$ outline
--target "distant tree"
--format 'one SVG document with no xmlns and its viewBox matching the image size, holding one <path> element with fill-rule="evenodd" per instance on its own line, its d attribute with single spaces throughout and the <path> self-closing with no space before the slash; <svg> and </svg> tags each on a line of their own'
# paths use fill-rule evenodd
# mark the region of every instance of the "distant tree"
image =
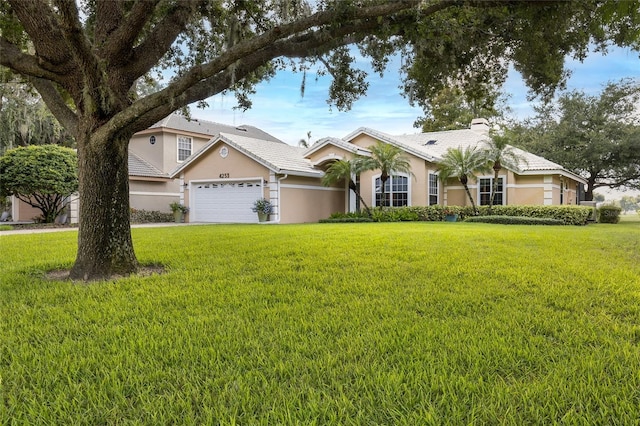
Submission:
<svg viewBox="0 0 640 426">
<path fill-rule="evenodd" d="M 593 201 L 600 202 L 604 202 L 605 200 L 605 195 L 598 193 L 594 193 L 593 196 Z"/>
<path fill-rule="evenodd" d="M 414 123 L 414 127 L 420 127 L 423 132 L 430 132 L 463 129 L 467 129 L 474 118 L 486 118 L 503 117 L 508 110 L 505 96 L 494 89 L 488 89 L 478 96 L 482 96 L 482 99 L 469 99 L 462 89 L 454 86 L 444 88 L 433 98 L 422 103 L 425 113 L 425 117 L 421 117 Z"/>
<path fill-rule="evenodd" d="M 325 186 L 329 186 L 340 181 L 346 181 L 349 187 L 356 195 L 365 209 L 367 214 L 371 217 L 371 212 L 369 207 L 364 200 L 360 193 L 356 184 L 353 180 L 353 176 L 360 174 L 363 170 L 363 157 L 357 157 L 350 160 L 340 160 L 333 162 L 325 172 L 325 174 L 322 179 L 322 184 Z"/>
<path fill-rule="evenodd" d="M 640 196 L 636 197 L 630 196 L 623 196 L 620 200 L 620 206 L 625 213 L 627 212 L 639 210 L 640 208 Z"/>
<path fill-rule="evenodd" d="M 465 148 L 449 148 L 442 157 L 438 167 L 440 180 L 444 183 L 450 178 L 454 177 L 458 179 L 462 184 L 471 203 L 474 213 L 478 214 L 477 208 L 468 186 L 469 180 L 474 179 L 477 173 L 486 173 L 491 169 L 484 152 L 475 146 L 469 146 Z"/>
<path fill-rule="evenodd" d="M 384 207 L 387 203 L 386 196 L 386 184 L 394 173 L 404 173 L 412 175 L 410 163 L 408 158 L 401 148 L 379 141 L 369 148 L 371 152 L 372 156 L 363 158 L 362 170 L 380 170 L 381 192 L 381 199 L 380 208 Z"/>
<path fill-rule="evenodd" d="M 483 154 L 491 166 L 494 172 L 494 176 L 490 198 L 489 209 L 490 212 L 495 201 L 495 197 L 498 187 L 498 183 L 499 173 L 504 166 L 513 171 L 518 171 L 520 163 L 526 163 L 526 158 L 514 150 L 516 149 L 508 144 L 511 142 L 508 130 L 502 133 L 492 131 L 486 145 L 483 149 Z"/>
<path fill-rule="evenodd" d="M 51 223 L 65 208 L 65 200 L 72 194 L 78 190 L 77 167 L 77 158 L 74 150 L 56 145 L 40 145 L 36 146 L 20 147 L 9 150 L 0 158 L 0 196 L 14 196 L 20 200 L 40 210 L 44 222 Z"/>
<path fill-rule="evenodd" d="M 556 103 L 536 107 L 537 115 L 534 120 L 523 123 L 515 130 L 519 132 L 519 140 L 528 150 L 560 164 L 566 168 L 584 177 L 589 182 L 585 195 L 587 200 L 593 200 L 593 190 L 602 187 L 640 189 L 640 116 L 637 107 L 640 102 L 640 81 L 624 80 L 607 84 L 598 96 L 589 96 L 578 90 L 562 94 Z"/>
<path fill-rule="evenodd" d="M 62 127 L 50 112 L 36 91 L 28 84 L 4 70 L 0 66 L 0 155 L 6 150 L 14 147 L 38 144 L 56 144 L 70 147 L 74 145 L 73 137 Z"/>
</svg>

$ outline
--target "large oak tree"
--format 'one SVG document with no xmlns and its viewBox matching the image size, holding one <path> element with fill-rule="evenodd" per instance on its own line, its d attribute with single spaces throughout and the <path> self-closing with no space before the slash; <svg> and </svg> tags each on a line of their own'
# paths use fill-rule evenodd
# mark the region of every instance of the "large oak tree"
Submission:
<svg viewBox="0 0 640 426">
<path fill-rule="evenodd" d="M 550 94 L 565 76 L 563 65 L 566 55 L 584 58 L 589 46 L 605 46 L 608 40 L 621 45 L 638 41 L 638 2 L 567 1 L 349 0 L 0 0 L 0 64 L 28 79 L 63 126 L 75 136 L 78 149 L 80 205 L 78 252 L 70 277 L 90 279 L 137 271 L 138 265 L 132 245 L 129 223 L 127 152 L 130 137 L 178 109 L 224 91 L 235 91 L 242 108 L 250 105 L 249 97 L 255 84 L 283 68 L 307 69 L 319 66 L 334 77 L 329 96 L 338 108 L 347 109 L 366 89 L 363 71 L 353 69 L 353 56 L 348 47 L 356 44 L 364 55 L 371 57 L 374 70 L 382 72 L 390 54 L 402 54 L 404 65 L 404 89 L 411 100 L 427 99 L 454 80 L 470 92 L 476 87 L 501 84 L 511 62 L 535 92 Z M 143 97 L 136 96 L 136 82 L 158 68 L 173 72 L 173 78 L 163 89 Z"/>
<path fill-rule="evenodd" d="M 534 118 L 514 126 L 513 138 L 528 150 L 560 164 L 572 171 L 584 177 L 587 181 L 585 196 L 586 200 L 593 200 L 593 190 L 598 188 L 629 189 L 640 189 L 640 81 L 628 80 L 608 83 L 598 95 L 588 95 L 580 91 L 573 91 L 561 94 L 556 102 L 536 107 L 537 114 Z"/>
</svg>

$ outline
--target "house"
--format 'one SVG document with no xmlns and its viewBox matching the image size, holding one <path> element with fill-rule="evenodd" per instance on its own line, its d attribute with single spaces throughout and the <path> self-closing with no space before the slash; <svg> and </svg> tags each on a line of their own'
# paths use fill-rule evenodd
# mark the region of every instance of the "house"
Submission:
<svg viewBox="0 0 640 426">
<path fill-rule="evenodd" d="M 191 222 L 257 222 L 257 216 L 251 212 L 252 201 L 261 197 L 269 198 L 276 208 L 271 221 L 281 223 L 313 222 L 337 212 L 355 211 L 357 207 L 355 194 L 344 184 L 325 188 L 320 183 L 324 172 L 335 160 L 371 155 L 369 147 L 379 141 L 400 147 L 409 159 L 413 176 L 399 174 L 392 176 L 386 191 L 393 206 L 429 205 L 467 205 L 469 202 L 461 184 L 453 179 L 443 183 L 438 180 L 437 168 L 440 158 L 448 148 L 482 145 L 487 140 L 489 127 L 485 120 L 474 120 L 470 129 L 408 135 L 394 136 L 369 128 L 360 128 L 341 139 L 329 137 L 319 140 L 307 149 L 287 145 L 280 142 L 230 133 L 220 133 L 170 173 L 170 177 L 179 179 L 180 200 L 191 208 L 187 220 Z M 562 205 L 578 203 L 584 179 L 557 164 L 525 151 L 513 148 L 525 159 L 517 170 L 503 169 L 500 173 L 496 199 L 498 204 L 525 205 Z M 354 178 L 367 205 L 380 206 L 380 171 L 368 171 Z M 480 204 L 488 204 L 494 175 L 478 176 L 470 186 L 474 199 Z"/>
<path fill-rule="evenodd" d="M 129 146 L 130 203 L 133 209 L 168 211 L 170 202 L 179 201 L 191 208 L 185 220 L 190 222 L 251 223 L 259 220 L 251 208 L 254 201 L 262 197 L 269 199 L 276 208 L 268 221 L 275 223 L 291 223 L 314 222 L 336 212 L 355 211 L 359 207 L 354 193 L 343 182 L 326 188 L 321 182 L 325 170 L 336 160 L 371 155 L 370 147 L 378 141 L 394 145 L 402 149 L 410 160 L 412 175 L 400 174 L 392 176 L 385 191 L 392 206 L 449 205 L 468 205 L 469 201 L 462 186 L 456 179 L 439 182 L 437 169 L 441 156 L 450 148 L 481 146 L 488 140 L 488 123 L 482 119 L 474 120 L 469 129 L 406 135 L 391 135 L 371 128 L 361 127 L 343 138 L 327 137 L 319 140 L 308 148 L 292 146 L 261 130 L 250 126 L 229 126 L 172 114 L 149 128 L 134 135 Z M 560 165 L 528 152 L 513 148 L 524 160 L 516 170 L 501 169 L 496 203 L 514 205 L 559 205 L 578 204 L 586 181 Z M 380 171 L 369 171 L 354 177 L 361 194 L 369 206 L 380 205 Z M 494 176 L 492 174 L 478 177 L 468 185 L 477 204 L 488 204 Z"/>
<path fill-rule="evenodd" d="M 180 194 L 178 182 L 169 177 L 169 173 L 181 164 L 193 153 L 201 148 L 214 136 L 221 133 L 246 135 L 264 140 L 284 143 L 273 136 L 252 126 L 232 126 L 195 119 L 189 119 L 177 114 L 172 114 L 149 128 L 134 135 L 130 141 L 128 164 L 129 170 L 130 202 L 131 208 L 169 212 L 169 203 L 179 200 Z M 13 221 L 31 221 L 42 213 L 39 210 L 12 197 L 11 217 Z M 69 217 L 72 223 L 77 223 L 78 219 L 77 197 L 71 197 Z"/>
</svg>

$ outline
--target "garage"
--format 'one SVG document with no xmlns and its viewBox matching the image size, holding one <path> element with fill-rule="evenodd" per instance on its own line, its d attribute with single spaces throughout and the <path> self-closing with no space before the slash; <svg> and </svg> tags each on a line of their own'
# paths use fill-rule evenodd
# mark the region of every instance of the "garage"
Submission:
<svg viewBox="0 0 640 426">
<path fill-rule="evenodd" d="M 218 181 L 191 183 L 191 209 L 190 214 L 192 222 L 233 223 L 253 223 L 258 221 L 257 214 L 252 211 L 253 203 L 259 198 L 263 197 L 263 182 L 259 180 L 247 180 L 243 181 Z"/>
</svg>

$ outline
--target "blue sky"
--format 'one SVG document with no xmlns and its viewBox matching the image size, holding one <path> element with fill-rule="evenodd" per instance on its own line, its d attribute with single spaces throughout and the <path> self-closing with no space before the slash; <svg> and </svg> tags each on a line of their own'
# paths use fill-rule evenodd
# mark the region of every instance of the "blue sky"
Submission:
<svg viewBox="0 0 640 426">
<path fill-rule="evenodd" d="M 209 107 L 205 109 L 192 108 L 192 117 L 233 125 L 247 124 L 258 127 L 295 146 L 311 130 L 312 141 L 328 136 L 342 137 L 360 127 L 370 127 L 392 134 L 415 133 L 419 131 L 412 126 L 416 118 L 423 115 L 421 109 L 411 107 L 406 99 L 400 95 L 399 59 L 388 68 L 383 78 L 374 73 L 368 76 L 369 88 L 367 95 L 356 101 L 350 111 L 342 112 L 330 108 L 326 101 L 330 81 L 328 77 L 315 78 L 308 73 L 304 98 L 300 93 L 301 74 L 282 72 L 270 81 L 262 83 L 257 87 L 257 93 L 252 97 L 253 108 L 245 112 L 233 110 L 235 98 L 231 95 L 213 97 L 208 100 Z M 640 58 L 638 53 L 627 49 L 614 49 L 608 54 L 592 53 L 582 63 L 568 59 L 566 66 L 572 72 L 567 88 L 581 90 L 589 94 L 597 94 L 606 82 L 628 77 L 640 79 Z M 524 118 L 532 114 L 532 104 L 526 99 L 527 89 L 518 73 L 511 71 L 504 87 L 506 92 L 510 95 L 509 104 L 517 118 Z"/>
</svg>

